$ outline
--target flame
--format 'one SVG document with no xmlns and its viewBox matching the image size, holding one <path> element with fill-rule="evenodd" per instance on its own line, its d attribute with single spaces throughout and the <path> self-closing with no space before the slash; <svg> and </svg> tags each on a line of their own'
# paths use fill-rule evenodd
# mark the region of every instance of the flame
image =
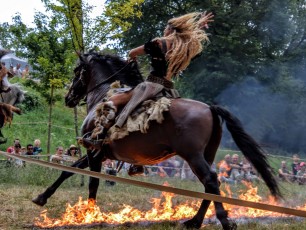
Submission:
<svg viewBox="0 0 306 230">
<path fill-rule="evenodd" d="M 66 210 L 61 219 L 55 219 L 47 217 L 47 210 L 45 210 L 40 214 L 40 218 L 35 218 L 34 225 L 41 228 L 48 228 L 66 226 L 72 226 L 94 224 L 100 223 L 115 224 L 122 224 L 128 222 L 141 222 L 150 221 L 152 222 L 169 220 L 173 221 L 190 218 L 194 216 L 200 206 L 201 201 L 188 201 L 183 204 L 173 207 L 172 200 L 175 194 L 164 192 L 163 191 L 160 198 L 155 198 L 151 199 L 152 207 L 150 210 L 145 212 L 124 204 L 122 209 L 118 213 L 108 212 L 110 213 L 102 212 L 95 202 L 94 200 L 83 200 L 81 196 L 78 201 L 73 207 L 69 204 L 66 205 Z M 233 218 L 250 217 L 254 218 L 259 217 L 271 216 L 276 217 L 284 217 L 288 215 L 273 212 L 243 207 L 224 204 L 225 209 L 229 211 L 229 217 Z M 253 187 L 251 183 L 244 183 L 248 189 L 239 195 L 239 199 L 257 202 L 263 202 L 263 199 L 257 193 L 257 187 Z M 205 216 L 205 217 L 210 218 L 214 216 L 214 208 L 212 202 Z M 277 202 L 271 198 L 264 203 L 267 203 L 277 205 Z M 229 186 L 224 187 L 231 198 L 232 194 Z M 306 204 L 303 206 L 298 206 L 297 209 L 306 210 Z M 221 195 L 225 196 L 225 192 L 221 191 Z"/>
</svg>

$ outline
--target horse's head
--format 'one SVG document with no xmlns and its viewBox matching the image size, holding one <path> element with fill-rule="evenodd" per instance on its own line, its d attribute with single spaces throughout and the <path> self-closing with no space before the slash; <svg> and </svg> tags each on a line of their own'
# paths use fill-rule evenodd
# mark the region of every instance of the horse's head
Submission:
<svg viewBox="0 0 306 230">
<path fill-rule="evenodd" d="M 80 100 L 86 96 L 87 90 L 87 86 L 89 81 L 88 70 L 88 64 L 87 57 L 83 55 L 79 55 L 79 58 L 78 63 L 74 70 L 74 77 L 71 84 L 68 92 L 65 97 L 65 102 L 66 106 L 70 107 L 74 107 L 78 104 Z"/>
<path fill-rule="evenodd" d="M 69 90 L 65 98 L 66 105 L 69 107 L 73 107 L 77 105 L 81 99 L 90 93 L 99 95 L 99 97 L 105 97 L 111 83 L 118 80 L 123 84 L 134 87 L 138 84 L 143 81 L 142 77 L 138 69 L 137 64 L 133 63 L 128 63 L 124 60 L 117 56 L 111 55 L 107 55 L 99 54 L 94 52 L 90 52 L 90 53 L 79 55 L 79 60 L 77 65 L 73 72 L 75 76 L 73 80 Z"/>
</svg>

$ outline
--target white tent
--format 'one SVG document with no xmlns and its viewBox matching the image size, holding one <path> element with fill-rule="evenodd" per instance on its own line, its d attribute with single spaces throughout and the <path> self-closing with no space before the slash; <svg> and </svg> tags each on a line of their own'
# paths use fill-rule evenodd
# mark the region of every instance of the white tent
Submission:
<svg viewBox="0 0 306 230">
<path fill-rule="evenodd" d="M 24 69 L 25 65 L 28 65 L 27 61 L 23 59 L 16 57 L 13 53 L 9 53 L 5 55 L 1 58 L 1 62 L 5 62 L 6 67 L 9 68 L 10 65 L 13 65 L 15 67 L 17 63 L 20 63 L 21 65 L 21 69 Z"/>
</svg>

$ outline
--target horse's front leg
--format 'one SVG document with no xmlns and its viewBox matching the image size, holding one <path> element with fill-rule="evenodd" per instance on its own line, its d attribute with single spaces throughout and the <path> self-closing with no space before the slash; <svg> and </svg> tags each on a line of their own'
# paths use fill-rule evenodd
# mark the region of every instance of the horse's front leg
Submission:
<svg viewBox="0 0 306 230">
<path fill-rule="evenodd" d="M 90 152 L 92 153 L 88 153 L 88 162 L 90 170 L 96 172 L 101 172 L 102 165 L 102 161 L 104 157 L 102 151 L 97 152 L 96 155 L 94 151 Z M 99 179 L 94 177 L 90 177 L 89 182 L 89 197 L 87 198 L 96 200 L 97 191 L 99 186 Z"/>
<path fill-rule="evenodd" d="M 35 198 L 31 201 L 34 203 L 38 205 L 43 206 L 47 203 L 47 199 L 52 196 L 60 185 L 67 179 L 73 175 L 74 175 L 74 173 L 63 171 L 59 177 L 51 186 L 47 188 L 45 192 L 40 194 Z M 88 158 L 86 154 L 85 156 L 81 158 L 77 161 L 70 166 L 78 168 L 83 169 L 88 167 Z"/>
</svg>

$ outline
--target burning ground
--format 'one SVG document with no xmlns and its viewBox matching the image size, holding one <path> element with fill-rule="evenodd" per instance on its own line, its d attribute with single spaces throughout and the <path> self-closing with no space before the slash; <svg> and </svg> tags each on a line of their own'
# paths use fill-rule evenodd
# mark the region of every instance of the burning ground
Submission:
<svg viewBox="0 0 306 230">
<path fill-rule="evenodd" d="M 102 217 L 107 224 L 87 224 L 83 225 L 84 228 L 89 226 L 97 228 L 110 229 L 115 225 L 120 229 L 125 229 L 128 224 L 121 224 L 128 221 L 129 229 L 181 229 L 180 225 L 172 222 L 164 222 L 164 220 L 172 220 L 188 218 L 197 208 L 197 200 L 192 200 L 185 197 L 177 196 L 172 197 L 157 191 L 139 188 L 122 184 L 118 184 L 113 187 L 106 187 L 102 181 L 99 191 L 98 198 L 98 207 L 101 214 L 95 215 Z M 55 196 L 50 199 L 48 204 L 43 209 L 29 202 L 34 196 L 46 188 L 20 185 L 1 184 L 0 191 L 1 210 L 0 221 L 0 229 L 24 229 L 24 227 L 33 228 L 33 224 L 42 211 L 46 209 L 48 218 L 52 218 L 53 223 L 55 218 L 60 221 L 65 210 L 80 210 L 83 204 L 75 206 L 79 201 L 79 196 L 83 197 L 87 197 L 87 186 L 80 188 L 75 184 L 68 181 L 68 185 L 63 188 L 58 190 Z M 302 218 L 288 218 L 275 213 L 260 214 L 261 211 L 242 210 L 237 207 L 231 207 L 231 212 L 232 217 L 239 220 L 238 226 L 248 226 L 249 229 L 276 229 L 304 229 L 306 225 L 306 221 Z M 284 187 L 284 194 L 291 206 L 295 207 L 305 203 L 306 193 L 302 190 L 300 186 L 292 185 L 290 191 Z M 267 199 L 261 194 L 268 194 L 264 187 L 260 185 L 257 190 L 254 188 L 248 189 L 244 186 L 233 186 L 231 192 L 234 198 L 236 193 L 245 196 L 252 195 L 253 199 Z M 171 185 L 184 188 L 192 188 L 198 191 L 202 191 L 202 187 L 199 183 L 188 181 L 178 182 L 174 180 L 169 181 Z M 132 222 L 119 215 L 121 213 L 135 214 L 139 224 L 129 224 Z M 205 221 L 206 229 L 220 229 L 213 218 Z M 179 211 L 173 211 L 173 208 L 177 208 L 187 202 L 188 204 L 184 209 L 185 217 L 178 216 Z M 230 196 L 227 188 L 223 187 L 226 196 Z M 155 220 L 154 218 L 155 213 L 161 220 Z M 156 180 L 156 178 L 143 178 L 146 180 Z M 253 215 L 255 219 L 243 217 Z M 172 203 L 171 210 L 169 204 L 170 200 Z M 43 218 L 39 220 L 43 223 Z M 70 207 L 65 204 L 69 203 Z"/>
</svg>

